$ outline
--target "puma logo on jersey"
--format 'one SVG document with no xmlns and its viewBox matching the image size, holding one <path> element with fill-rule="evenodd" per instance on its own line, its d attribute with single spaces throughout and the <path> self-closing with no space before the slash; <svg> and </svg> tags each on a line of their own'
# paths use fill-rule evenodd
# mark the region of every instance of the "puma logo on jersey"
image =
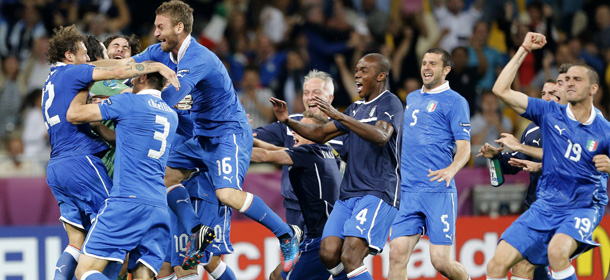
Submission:
<svg viewBox="0 0 610 280">
<path fill-rule="evenodd" d="M 452 240 L 452 236 L 447 234 L 444 236 L 446 237 L 451 240 Z"/>
<path fill-rule="evenodd" d="M 463 128 L 463 132 L 464 130 L 470 137 L 470 130 L 468 130 L 465 128 Z"/>
<path fill-rule="evenodd" d="M 363 229 L 358 226 L 355 227 L 359 230 L 360 230 L 360 231 L 362 235 L 365 229 Z"/>
<path fill-rule="evenodd" d="M 229 177 L 225 176 L 223 176 L 223 179 L 225 179 L 229 181 L 231 184 L 232 182 L 232 180 L 233 176 Z"/>
<path fill-rule="evenodd" d="M 540 143 L 539 143 L 541 139 L 537 139 L 539 140 L 532 140 L 532 142 L 536 144 L 538 146 L 540 146 Z"/>
<path fill-rule="evenodd" d="M 560 135 L 562 135 L 562 131 L 566 129 L 564 128 L 565 129 L 561 129 L 558 125 L 553 126 L 559 131 Z"/>
<path fill-rule="evenodd" d="M 54 268 L 57 270 L 61 273 L 63 273 L 62 270 L 63 267 L 65 267 L 65 265 L 63 265 L 59 267 Z"/>
<path fill-rule="evenodd" d="M 390 119 L 391 120 L 393 119 L 391 118 L 395 115 L 391 115 L 387 112 L 383 112 L 387 115 L 388 115 L 388 116 Z"/>
<path fill-rule="evenodd" d="M 188 203 L 188 200 L 190 199 L 187 198 L 185 199 L 176 200 L 176 204 L 182 202 Z"/>
<path fill-rule="evenodd" d="M 216 248 L 217 250 L 221 250 L 220 245 L 216 244 L 212 244 L 212 247 Z"/>
</svg>

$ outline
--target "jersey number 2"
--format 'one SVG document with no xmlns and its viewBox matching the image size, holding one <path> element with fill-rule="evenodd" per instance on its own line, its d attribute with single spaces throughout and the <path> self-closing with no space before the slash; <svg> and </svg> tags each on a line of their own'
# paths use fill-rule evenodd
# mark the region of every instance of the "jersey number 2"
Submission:
<svg viewBox="0 0 610 280">
<path fill-rule="evenodd" d="M 45 125 L 47 129 L 59 123 L 60 123 L 60 117 L 57 115 L 52 116 L 54 117 L 50 117 L 48 111 L 52 104 L 55 96 L 54 87 L 54 85 L 50 82 L 48 83 L 47 83 L 44 89 L 42 98 L 43 102 L 42 107 L 43 105 L 44 111 Z M 44 102 L 45 98 L 45 92 L 48 96 L 46 102 Z"/>
</svg>

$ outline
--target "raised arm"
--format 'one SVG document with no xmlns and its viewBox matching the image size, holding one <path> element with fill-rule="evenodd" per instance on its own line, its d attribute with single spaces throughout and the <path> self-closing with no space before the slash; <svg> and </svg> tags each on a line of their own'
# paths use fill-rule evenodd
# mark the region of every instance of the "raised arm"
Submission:
<svg viewBox="0 0 610 280">
<path fill-rule="evenodd" d="M 98 81 L 112 79 L 121 79 L 132 78 L 141 75 L 155 72 L 159 72 L 163 76 L 178 90 L 181 85 L 175 72 L 163 64 L 156 62 L 152 62 L 148 63 L 128 63 L 122 66 L 110 67 L 100 67 L 96 66 L 93 71 L 93 80 Z"/>
<path fill-rule="evenodd" d="M 98 104 L 86 104 L 87 97 L 88 95 L 88 91 L 80 91 L 74 98 L 71 103 L 67 111 L 66 116 L 67 121 L 73 124 L 80 124 L 89 122 L 98 121 L 102 120 L 102 116 Z"/>
<path fill-rule="evenodd" d="M 303 123 L 289 118 L 287 111 L 287 106 L 285 102 L 276 98 L 271 98 L 270 101 L 273 105 L 273 109 L 277 119 L 302 136 L 312 141 L 323 144 L 339 135 L 344 134 L 337 129 L 333 122 L 330 122 L 324 125 L 315 125 Z"/>
<path fill-rule="evenodd" d="M 316 95 L 313 100 L 319 108 L 323 112 L 331 118 L 340 122 L 347 127 L 353 132 L 366 141 L 376 144 L 383 147 L 390 139 L 394 131 L 394 127 L 390 123 L 381 120 L 376 122 L 374 126 L 362 123 L 355 119 L 338 111 L 327 102 Z M 333 124 L 333 127 L 337 128 Z"/>
<path fill-rule="evenodd" d="M 521 114 L 525 112 L 528 104 L 528 96 L 521 92 L 512 90 L 511 91 L 510 86 L 515 77 L 520 66 L 529 52 L 542 48 L 546 43 L 546 39 L 544 35 L 537 33 L 528 32 L 522 45 L 521 45 L 516 53 L 502 71 L 498 77 L 492 89 L 493 93 L 503 101 L 517 113 Z"/>
<path fill-rule="evenodd" d="M 288 154 L 288 153 L 283 150 L 267 150 L 262 148 L 254 147 L 252 151 L 251 161 L 256 162 L 260 162 L 273 163 L 283 165 L 292 165 L 293 163 L 292 158 Z"/>
</svg>

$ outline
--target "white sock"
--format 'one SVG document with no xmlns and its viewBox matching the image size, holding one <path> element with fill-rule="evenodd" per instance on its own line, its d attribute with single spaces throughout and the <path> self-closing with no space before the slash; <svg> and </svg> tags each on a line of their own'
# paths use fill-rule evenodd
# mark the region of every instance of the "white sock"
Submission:
<svg viewBox="0 0 610 280">
<path fill-rule="evenodd" d="M 330 275 L 336 276 L 344 270 L 344 267 L 342 263 L 339 263 L 337 266 L 331 269 L 328 269 L 328 271 L 332 274 Z"/>
<path fill-rule="evenodd" d="M 221 277 L 226 270 L 227 265 L 222 260 L 220 263 L 214 271 L 209 274 L 215 279 L 217 279 Z"/>
<path fill-rule="evenodd" d="M 565 269 L 560 271 L 556 271 L 552 270 L 552 275 L 553 279 L 565 279 L 571 276 L 575 273 L 575 270 L 573 266 L 571 265 Z"/>
</svg>

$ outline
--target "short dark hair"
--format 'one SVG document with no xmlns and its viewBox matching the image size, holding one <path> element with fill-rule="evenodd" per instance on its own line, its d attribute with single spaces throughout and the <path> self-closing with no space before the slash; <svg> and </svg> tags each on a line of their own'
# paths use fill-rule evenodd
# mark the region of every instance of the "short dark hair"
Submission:
<svg viewBox="0 0 610 280">
<path fill-rule="evenodd" d="M 563 74 L 567 73 L 568 69 L 574 65 L 570 63 L 564 63 L 559 66 L 558 71 L 559 74 Z"/>
<path fill-rule="evenodd" d="M 590 84 L 599 84 L 599 76 L 595 70 L 595 69 L 590 66 L 586 64 L 575 64 L 571 66 L 574 67 L 582 67 L 586 69 L 587 71 L 587 76 L 588 74 Z"/>
<path fill-rule="evenodd" d="M 313 119 L 315 124 L 319 125 L 323 125 L 329 122 L 330 121 L 326 118 L 325 118 L 318 114 L 316 114 L 309 110 L 306 110 L 303 114 L 303 118 L 308 118 Z"/>
<path fill-rule="evenodd" d="M 175 26 L 180 22 L 182 22 L 184 26 L 184 31 L 188 34 L 192 33 L 193 19 L 193 9 L 187 4 L 181 1 L 177 0 L 172 0 L 168 2 L 165 2 L 156 9 L 156 15 L 164 14 L 169 16 L 170 19 L 173 26 Z"/>
<path fill-rule="evenodd" d="M 61 26 L 53 30 L 54 34 L 53 36 L 49 41 L 49 48 L 47 52 L 47 61 L 51 64 L 64 61 L 65 57 L 65 52 L 69 51 L 72 53 L 76 53 L 78 50 L 78 42 L 85 42 L 86 38 L 76 29 L 75 25 L 71 25 L 66 27 Z"/>
<path fill-rule="evenodd" d="M 140 40 L 138 36 L 134 34 L 130 35 L 116 35 L 108 37 L 104 42 L 104 45 L 108 48 L 113 40 L 120 38 L 127 40 L 130 47 L 132 56 L 137 54 L 141 52 L 141 47 Z"/>
<path fill-rule="evenodd" d="M 545 83 L 551 83 L 555 84 L 558 82 L 556 80 L 551 78 L 551 79 L 546 80 Z"/>
<path fill-rule="evenodd" d="M 443 67 L 449 66 L 450 68 L 452 65 L 452 58 L 450 54 L 444 49 L 440 48 L 432 48 L 426 51 L 426 53 L 442 54 L 441 55 L 441 59 L 443 63 Z"/>
<path fill-rule="evenodd" d="M 88 35 L 84 43 L 86 48 L 87 48 L 87 53 L 90 58 L 91 61 L 96 61 L 102 59 L 104 59 L 104 49 L 101 45 L 101 41 L 96 37 L 92 35 Z"/>
<path fill-rule="evenodd" d="M 159 72 L 152 72 L 154 73 L 150 73 L 146 74 L 148 80 L 148 84 L 150 88 L 156 89 L 162 91 L 165 86 L 166 82 L 166 78 L 162 76 Z"/>
<path fill-rule="evenodd" d="M 383 55 L 379 53 L 369 53 L 362 57 L 365 58 L 370 58 L 374 59 L 377 63 L 378 68 L 377 70 L 377 74 L 382 73 L 386 73 L 386 81 L 389 77 L 390 69 L 390 64 L 388 59 Z"/>
</svg>

